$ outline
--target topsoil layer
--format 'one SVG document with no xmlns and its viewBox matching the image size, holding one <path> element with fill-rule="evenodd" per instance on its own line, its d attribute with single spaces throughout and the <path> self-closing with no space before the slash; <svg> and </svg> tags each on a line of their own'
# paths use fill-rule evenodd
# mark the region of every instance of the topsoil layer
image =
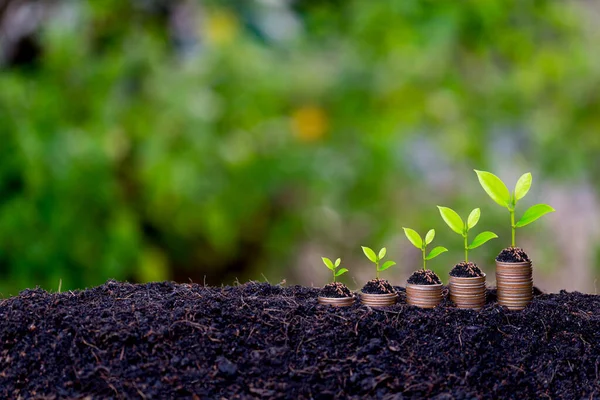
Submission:
<svg viewBox="0 0 600 400">
<path fill-rule="evenodd" d="M 469 262 L 464 262 L 456 264 L 450 272 L 449 275 L 455 277 L 465 277 L 463 278 L 479 277 L 483 276 L 483 272 L 480 269 L 475 263 Z"/>
<path fill-rule="evenodd" d="M 348 287 L 340 282 L 333 282 L 325 285 L 320 291 L 319 296 L 333 298 L 345 298 L 352 297 L 352 294 Z"/>
<path fill-rule="evenodd" d="M 566 293 L 537 295 L 530 306 L 522 312 L 510 312 L 495 303 L 495 291 L 488 292 L 488 304 L 479 312 L 453 309 L 447 300 L 434 310 L 422 310 L 405 304 L 403 289 L 399 288 L 401 304 L 378 310 L 357 303 L 344 309 L 317 305 L 318 289 L 251 283 L 235 287 L 214 288 L 187 284 L 161 283 L 139 285 L 111 282 L 89 290 L 51 294 L 40 289 L 23 291 L 19 296 L 0 301 L 0 398 L 159 398 L 319 398 L 434 398 L 439 399 L 460 398 L 560 398 L 600 398 L 600 296 Z"/>
<path fill-rule="evenodd" d="M 496 258 L 496 261 L 503 262 L 513 263 L 528 262 L 531 260 L 530 259 L 526 252 L 522 249 L 518 247 L 508 247 L 503 249 Z"/>
<path fill-rule="evenodd" d="M 407 283 L 411 284 L 420 285 L 429 285 L 440 284 L 442 283 L 439 277 L 431 270 L 417 270 L 407 279 Z"/>
</svg>

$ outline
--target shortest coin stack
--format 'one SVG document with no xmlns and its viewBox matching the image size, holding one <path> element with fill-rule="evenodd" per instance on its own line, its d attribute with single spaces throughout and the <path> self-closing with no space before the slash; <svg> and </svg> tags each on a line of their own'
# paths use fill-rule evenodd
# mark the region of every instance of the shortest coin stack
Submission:
<svg viewBox="0 0 600 400">
<path fill-rule="evenodd" d="M 350 306 L 354 303 L 355 299 L 355 297 L 354 296 L 350 297 L 332 298 L 334 297 L 324 297 L 318 296 L 318 303 L 324 305 L 329 305 L 337 307 L 341 307 Z"/>
<path fill-rule="evenodd" d="M 361 298 L 361 302 L 366 305 L 373 307 L 378 307 L 394 305 L 396 302 L 398 297 L 396 293 L 390 294 L 370 294 L 361 292 L 360 294 Z"/>
<path fill-rule="evenodd" d="M 449 280 L 449 286 L 450 298 L 457 308 L 479 310 L 485 305 L 486 299 L 486 276 L 484 273 L 483 276 L 475 277 L 457 277 L 450 275 Z"/>
<path fill-rule="evenodd" d="M 441 301 L 443 296 L 442 293 L 442 284 L 425 285 L 407 284 L 406 289 L 407 304 L 423 308 L 435 308 Z"/>
<path fill-rule="evenodd" d="M 499 305 L 505 306 L 511 310 L 523 310 L 531 301 L 533 297 L 533 288 L 532 265 L 531 261 L 527 262 L 513 263 L 498 262 L 497 260 L 496 265 L 497 297 Z"/>
</svg>

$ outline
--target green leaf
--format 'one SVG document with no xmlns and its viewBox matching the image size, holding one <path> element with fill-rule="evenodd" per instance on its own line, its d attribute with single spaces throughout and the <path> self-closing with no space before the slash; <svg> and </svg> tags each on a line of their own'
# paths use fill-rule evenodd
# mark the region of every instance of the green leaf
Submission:
<svg viewBox="0 0 600 400">
<path fill-rule="evenodd" d="M 472 229 L 475 225 L 476 226 L 479 221 L 480 217 L 480 210 L 481 209 L 477 208 L 473 210 L 472 211 L 468 217 L 467 223 L 468 229 Z"/>
<path fill-rule="evenodd" d="M 339 268 L 340 262 L 341 264 L 341 259 L 340 258 L 336 259 L 335 264 L 336 269 L 338 266 Z"/>
<path fill-rule="evenodd" d="M 521 227 L 525 226 L 538 219 L 542 216 L 548 213 L 556 211 L 550 206 L 545 204 L 538 204 L 531 207 L 526 211 L 522 217 L 516 224 L 517 227 Z"/>
<path fill-rule="evenodd" d="M 427 255 L 426 260 L 430 260 L 445 252 L 449 251 L 448 250 L 447 248 L 440 246 L 438 246 L 431 250 L 431 252 Z"/>
<path fill-rule="evenodd" d="M 468 249 L 474 249 L 484 244 L 485 243 L 490 240 L 499 237 L 494 233 L 489 231 L 485 231 L 477 235 L 473 241 L 468 247 Z"/>
<path fill-rule="evenodd" d="M 362 246 L 361 246 L 363 251 L 366 256 L 371 262 L 376 263 L 377 261 L 377 257 L 374 251 L 368 247 Z"/>
<path fill-rule="evenodd" d="M 386 254 L 386 249 L 385 247 L 383 248 L 379 251 L 378 257 L 380 260 L 384 258 Z"/>
<path fill-rule="evenodd" d="M 519 179 L 516 184 L 514 193 L 515 197 L 515 201 L 522 199 L 528 192 L 531 186 L 532 182 L 532 177 L 531 173 L 527 173 L 522 175 Z"/>
<path fill-rule="evenodd" d="M 416 247 L 420 249 L 422 248 L 423 243 L 422 239 L 418 233 L 412 229 L 408 228 L 403 228 L 404 231 L 406 236 L 411 243 Z"/>
<path fill-rule="evenodd" d="M 443 219 L 450 228 L 458 234 L 463 235 L 465 226 L 463 221 L 459 215 L 453 210 L 447 207 L 437 206 Z"/>
<path fill-rule="evenodd" d="M 385 270 L 391 267 L 391 266 L 396 265 L 396 262 L 392 261 L 388 261 L 386 262 L 378 268 L 379 273 L 380 272 Z"/>
<path fill-rule="evenodd" d="M 322 257 L 322 259 L 324 263 L 327 267 L 328 269 L 333 270 L 334 270 L 334 266 L 331 260 L 325 257 Z"/>
<path fill-rule="evenodd" d="M 477 174 L 480 183 L 483 188 L 486 192 L 494 201 L 500 205 L 508 208 L 511 204 L 511 196 L 509 191 L 505 184 L 498 177 L 491 173 L 485 171 L 481 171 L 475 170 Z"/>
<path fill-rule="evenodd" d="M 336 278 L 337 277 L 349 271 L 348 270 L 347 268 L 342 268 L 338 270 L 335 274 Z"/>
<path fill-rule="evenodd" d="M 435 237 L 435 231 L 436 230 L 432 229 L 428 231 L 425 238 L 425 244 L 427 245 L 431 243 Z"/>
</svg>

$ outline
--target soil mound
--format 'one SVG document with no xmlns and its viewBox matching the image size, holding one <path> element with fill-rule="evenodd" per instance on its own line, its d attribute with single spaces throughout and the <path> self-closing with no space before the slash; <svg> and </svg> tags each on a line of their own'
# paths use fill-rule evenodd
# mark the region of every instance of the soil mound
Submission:
<svg viewBox="0 0 600 400">
<path fill-rule="evenodd" d="M 156 283 L 136 285 L 111 281 L 90 290 L 52 294 L 40 289 L 23 291 L 20 295 L 0 301 L 0 398 L 235 398 L 474 398 L 491 399 L 514 398 L 594 398 L 600 394 L 600 297 L 578 293 L 540 294 L 523 312 L 511 312 L 495 304 L 495 291 L 488 292 L 488 304 L 479 312 L 451 308 L 449 300 L 431 311 L 405 305 L 403 288 L 396 288 L 401 295 L 399 304 L 377 310 L 358 304 L 340 309 L 316 304 L 319 290 L 299 286 L 283 287 L 254 282 L 234 287 L 205 287 L 193 284 Z"/>
<path fill-rule="evenodd" d="M 408 278 L 407 282 L 410 284 L 425 285 L 429 285 L 440 284 L 442 283 L 439 277 L 431 270 L 417 270 Z"/>
<path fill-rule="evenodd" d="M 479 267 L 475 263 L 469 262 L 468 263 L 464 261 L 455 265 L 448 275 L 455 277 L 463 277 L 467 278 L 474 277 L 479 277 L 483 276 L 483 273 Z"/>
<path fill-rule="evenodd" d="M 497 261 L 502 262 L 510 262 L 514 263 L 525 262 L 531 261 L 530 260 L 526 252 L 522 249 L 518 247 L 509 247 L 502 250 L 496 258 Z"/>
</svg>

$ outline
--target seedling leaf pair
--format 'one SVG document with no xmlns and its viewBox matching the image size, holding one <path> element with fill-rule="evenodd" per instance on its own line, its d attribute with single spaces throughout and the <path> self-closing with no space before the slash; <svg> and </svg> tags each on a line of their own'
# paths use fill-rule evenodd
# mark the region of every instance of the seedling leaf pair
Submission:
<svg viewBox="0 0 600 400">
<path fill-rule="evenodd" d="M 498 237 L 495 233 L 488 231 L 483 232 L 476 236 L 472 243 L 468 245 L 468 232 L 479 223 L 481 213 L 479 207 L 472 210 L 467 219 L 466 224 L 462 219 L 455 211 L 447 207 L 438 206 L 442 218 L 451 229 L 462 236 L 464 239 L 465 262 L 468 262 L 468 250 L 475 249 L 490 240 Z"/>
<path fill-rule="evenodd" d="M 410 228 L 403 228 L 404 231 L 407 238 L 414 246 L 422 251 L 423 263 L 423 269 L 426 270 L 426 261 L 430 260 L 447 251 L 446 247 L 438 246 L 431 250 L 430 254 L 426 254 L 426 250 L 427 246 L 432 242 L 435 237 L 435 230 L 433 229 L 429 230 L 425 236 L 425 240 L 414 230 Z"/>
<path fill-rule="evenodd" d="M 475 170 L 481 185 L 485 191 L 495 202 L 509 210 L 511 219 L 511 245 L 515 247 L 515 234 L 516 228 L 525 226 L 535 221 L 546 214 L 555 211 L 552 207 L 546 204 L 538 204 L 531 207 L 524 213 L 520 220 L 515 223 L 515 217 L 514 215 L 517 202 L 523 198 L 530 190 L 532 183 L 532 177 L 531 173 L 524 173 L 518 180 L 511 195 L 507 187 L 501 179 L 489 172 Z"/>
<path fill-rule="evenodd" d="M 376 278 L 379 279 L 379 272 L 386 270 L 392 266 L 397 264 L 393 261 L 389 260 L 384 263 L 380 266 L 380 262 L 386 255 L 387 251 L 385 247 L 381 249 L 377 254 L 370 248 L 365 246 L 361 246 L 363 251 L 365 255 L 371 262 L 375 264 L 376 270 Z"/>
<path fill-rule="evenodd" d="M 334 263 L 329 259 L 325 257 L 322 257 L 322 260 L 326 267 L 332 271 L 333 275 L 333 282 L 335 283 L 336 281 L 336 277 L 338 277 L 342 275 L 347 272 L 348 272 L 348 269 L 344 268 L 342 268 L 336 271 L 336 269 L 340 266 L 341 262 L 340 258 L 336 259 L 335 263 Z"/>
</svg>

